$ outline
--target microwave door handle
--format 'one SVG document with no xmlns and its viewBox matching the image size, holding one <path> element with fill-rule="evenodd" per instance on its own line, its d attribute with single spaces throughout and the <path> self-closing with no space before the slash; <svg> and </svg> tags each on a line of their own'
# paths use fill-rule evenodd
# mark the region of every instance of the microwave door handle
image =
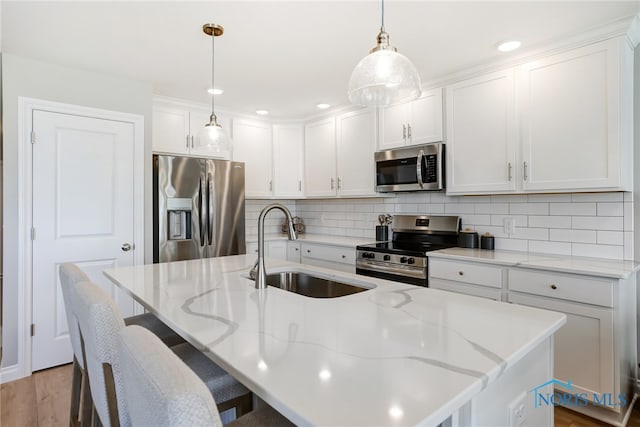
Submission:
<svg viewBox="0 0 640 427">
<path fill-rule="evenodd" d="M 200 241 L 199 243 L 201 247 L 205 247 L 205 241 L 206 237 L 205 233 L 206 221 L 206 211 L 205 198 L 206 190 L 205 183 L 201 175 L 199 183 L 199 204 L 200 228 L 199 233 L 200 237 Z"/>
<path fill-rule="evenodd" d="M 419 150 L 417 157 L 416 170 L 418 185 L 421 189 L 424 188 L 424 182 L 422 172 L 422 164 L 424 155 L 424 151 L 423 150 Z"/>
</svg>

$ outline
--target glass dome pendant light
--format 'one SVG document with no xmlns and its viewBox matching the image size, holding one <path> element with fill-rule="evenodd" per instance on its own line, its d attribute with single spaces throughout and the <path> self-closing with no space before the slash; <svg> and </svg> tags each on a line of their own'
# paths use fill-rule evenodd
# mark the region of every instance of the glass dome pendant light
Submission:
<svg viewBox="0 0 640 427">
<path fill-rule="evenodd" d="M 377 39 L 377 45 L 371 49 L 369 54 L 360 61 L 354 69 L 349 80 L 348 93 L 349 100 L 354 104 L 367 107 L 381 107 L 409 101 L 418 98 L 421 93 L 421 83 L 419 74 L 416 68 L 407 57 L 397 52 L 397 49 L 389 44 L 389 35 L 385 32 L 384 21 L 384 0 L 382 0 L 382 24 Z"/>
<path fill-rule="evenodd" d="M 211 98 L 211 110 L 210 121 L 198 132 L 197 139 L 197 145 L 201 148 L 206 149 L 209 151 L 217 152 L 229 150 L 230 143 L 226 133 L 218 122 L 214 107 L 215 105 L 215 97 L 212 93 Z M 211 70 L 211 88 L 215 87 L 214 82 L 214 63 L 215 41 L 215 37 L 222 35 L 224 31 L 223 27 L 216 24 L 209 23 L 203 25 L 203 32 L 211 37 L 212 43 Z"/>
</svg>

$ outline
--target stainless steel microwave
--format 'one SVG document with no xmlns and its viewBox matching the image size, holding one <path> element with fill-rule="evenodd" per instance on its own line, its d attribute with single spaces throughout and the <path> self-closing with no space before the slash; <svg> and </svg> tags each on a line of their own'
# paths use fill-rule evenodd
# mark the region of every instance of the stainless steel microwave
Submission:
<svg viewBox="0 0 640 427">
<path fill-rule="evenodd" d="M 439 143 L 421 145 L 375 152 L 376 174 L 376 191 L 381 192 L 426 191 L 437 191 L 445 188 L 444 160 L 445 144 Z"/>
</svg>

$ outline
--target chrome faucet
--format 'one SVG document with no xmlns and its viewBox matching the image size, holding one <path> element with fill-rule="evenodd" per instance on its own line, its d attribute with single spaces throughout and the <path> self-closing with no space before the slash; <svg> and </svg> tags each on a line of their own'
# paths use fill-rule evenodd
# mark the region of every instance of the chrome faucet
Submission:
<svg viewBox="0 0 640 427">
<path fill-rule="evenodd" d="M 264 259 L 264 220 L 267 213 L 274 209 L 279 209 L 285 214 L 288 224 L 288 234 L 289 240 L 296 240 L 297 236 L 295 230 L 292 216 L 288 208 L 280 204 L 272 204 L 265 207 L 261 212 L 258 219 L 258 258 L 255 263 L 249 274 L 251 278 L 255 280 L 255 289 L 266 289 L 266 273 Z"/>
</svg>

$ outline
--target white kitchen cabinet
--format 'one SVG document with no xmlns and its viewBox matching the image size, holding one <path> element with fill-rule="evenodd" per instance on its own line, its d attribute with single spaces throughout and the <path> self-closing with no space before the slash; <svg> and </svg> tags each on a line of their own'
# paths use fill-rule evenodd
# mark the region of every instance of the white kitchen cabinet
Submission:
<svg viewBox="0 0 640 427">
<path fill-rule="evenodd" d="M 630 190 L 628 167 L 623 167 L 625 162 L 631 162 L 630 150 L 631 134 L 625 134 L 631 126 L 631 118 L 626 116 L 626 110 L 632 111 L 631 97 L 624 93 L 632 90 L 631 75 L 633 68 L 631 60 L 633 51 L 624 39 L 612 39 L 548 57 L 522 65 L 518 70 L 520 127 L 522 141 L 523 187 L 524 191 L 569 190 Z"/>
<path fill-rule="evenodd" d="M 305 186 L 305 195 L 311 197 L 336 196 L 336 148 L 335 119 L 331 117 L 310 123 L 305 126 L 304 152 Z"/>
<path fill-rule="evenodd" d="M 502 300 L 502 281 L 503 270 L 501 267 L 483 264 L 444 260 L 431 258 L 429 261 L 429 287 L 432 288 L 486 298 L 493 299 L 498 301 Z"/>
<path fill-rule="evenodd" d="M 443 120 L 442 97 L 442 87 L 428 91 L 424 91 L 419 99 L 407 103 L 390 106 L 379 110 L 378 132 L 379 136 L 379 150 L 395 148 L 407 145 L 415 145 L 443 141 Z"/>
<path fill-rule="evenodd" d="M 336 180 L 337 194 L 341 196 L 364 196 L 368 195 L 375 196 L 375 164 L 374 160 L 375 140 L 375 114 L 373 109 L 363 109 L 340 115 L 336 118 L 337 150 L 337 176 Z"/>
<path fill-rule="evenodd" d="M 447 194 L 472 194 L 480 192 L 510 192 L 516 190 L 517 161 L 516 156 L 516 131 L 514 69 L 507 69 L 456 83 L 446 87 L 447 129 L 446 160 L 447 186 Z"/>
<path fill-rule="evenodd" d="M 298 198 L 304 196 L 303 185 L 303 155 L 304 129 L 303 125 L 273 125 L 273 195 L 277 197 Z"/>
<path fill-rule="evenodd" d="M 556 333 L 554 339 L 554 377 L 564 383 L 571 382 L 572 390 L 567 390 L 556 385 L 563 392 L 582 393 L 586 399 L 594 401 L 594 392 L 598 397 L 610 393 L 616 401 L 623 392 L 630 402 L 635 385 L 637 364 L 636 345 L 636 300 L 635 277 L 628 279 L 619 279 L 518 268 L 509 268 L 508 273 L 509 292 L 508 297 L 509 302 L 561 312 L 567 314 L 567 324 Z M 608 406 L 604 409 L 595 406 L 569 408 L 610 423 L 620 422 L 624 417 L 627 407 Z"/>
<path fill-rule="evenodd" d="M 631 189 L 632 159 L 632 124 L 633 104 L 632 95 L 633 51 L 623 36 L 530 61 L 514 69 L 507 69 L 447 85 L 447 194 L 452 195 L 530 192 L 619 191 Z"/>
<path fill-rule="evenodd" d="M 271 240 L 264 242 L 264 256 L 270 258 L 274 258 L 283 260 L 287 260 L 287 240 Z M 246 244 L 246 253 L 258 255 L 258 242 L 250 242 Z"/>
<path fill-rule="evenodd" d="M 204 148 L 198 148 L 197 134 L 209 121 L 210 111 L 202 108 L 168 100 L 154 100 L 152 111 L 152 150 L 159 153 L 200 156 L 206 157 L 230 159 L 230 151 L 215 153 L 209 151 Z M 221 115 L 217 115 L 218 121 L 227 132 L 231 131 L 229 126 L 230 121 Z"/>
<path fill-rule="evenodd" d="M 272 140 L 271 125 L 267 123 L 242 119 L 233 121 L 233 161 L 245 162 L 245 191 L 246 197 L 269 197 L 273 195 L 272 156 Z"/>
<path fill-rule="evenodd" d="M 311 243 L 301 242 L 301 260 L 302 264 L 307 264 L 346 272 L 355 273 L 355 265 L 356 251 L 355 247 L 348 247 Z"/>
<path fill-rule="evenodd" d="M 288 241 L 287 246 L 287 260 L 299 263 L 301 262 L 301 247 L 300 242 L 296 241 Z"/>
</svg>

